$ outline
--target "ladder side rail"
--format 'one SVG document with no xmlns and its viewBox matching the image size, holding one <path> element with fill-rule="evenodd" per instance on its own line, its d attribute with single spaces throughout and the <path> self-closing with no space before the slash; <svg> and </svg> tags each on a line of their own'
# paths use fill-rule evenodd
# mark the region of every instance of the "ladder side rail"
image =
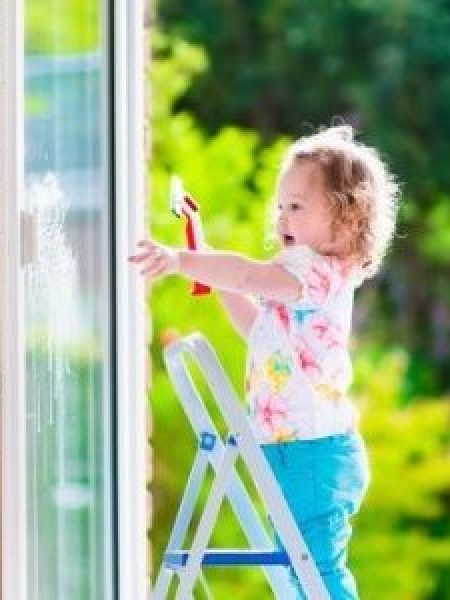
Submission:
<svg viewBox="0 0 450 600">
<path fill-rule="evenodd" d="M 164 558 L 171 550 L 181 549 L 190 523 L 195 509 L 195 507 L 209 461 L 207 454 L 204 450 L 199 449 L 190 473 L 188 480 L 165 551 L 162 560 L 155 583 L 153 593 L 154 600 L 164 600 L 168 592 L 173 574 L 173 570 L 165 567 L 164 562 Z"/>
<path fill-rule="evenodd" d="M 202 371 L 215 399 L 230 430 L 239 435 L 241 451 L 241 456 L 252 474 L 280 538 L 290 558 L 293 567 L 308 597 L 314 600 L 330 600 L 329 595 L 321 576 L 280 489 L 273 473 L 268 464 L 260 447 L 256 442 L 252 431 L 245 414 L 239 402 L 229 379 L 212 347 L 202 335 L 195 333 L 184 338 L 185 348 L 196 360 Z"/>
<path fill-rule="evenodd" d="M 207 599 L 208 600 L 214 600 L 210 587 L 203 572 L 204 571 L 201 571 L 199 576 L 199 580 L 201 588 Z"/>
<path fill-rule="evenodd" d="M 183 360 L 183 354 L 191 348 L 186 346 L 185 339 L 174 342 L 164 350 L 164 359 L 168 373 L 184 411 L 196 435 L 204 431 L 208 431 L 216 436 L 216 443 L 209 453 L 209 461 L 216 475 L 217 474 L 224 449 L 224 445 Z M 260 518 L 246 489 L 237 472 L 234 468 L 230 478 L 227 496 L 248 541 L 255 548 L 273 548 L 273 541 L 270 537 Z M 273 565 L 263 565 L 263 570 L 274 593 L 277 598 L 287 598 L 291 587 L 286 567 Z"/>
<path fill-rule="evenodd" d="M 200 570 L 204 553 L 206 549 L 212 533 L 223 499 L 226 494 L 229 478 L 238 455 L 238 449 L 236 441 L 233 443 L 227 443 L 220 469 L 220 475 L 214 479 L 204 510 L 199 522 L 198 527 L 193 539 L 187 561 L 185 567 L 179 571 L 180 582 L 175 596 L 175 600 L 183 600 L 191 594 Z"/>
</svg>

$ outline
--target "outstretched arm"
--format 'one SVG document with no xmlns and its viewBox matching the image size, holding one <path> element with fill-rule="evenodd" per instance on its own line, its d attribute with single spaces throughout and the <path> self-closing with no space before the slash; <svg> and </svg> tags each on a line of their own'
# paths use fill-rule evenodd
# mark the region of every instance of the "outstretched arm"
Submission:
<svg viewBox="0 0 450 600">
<path fill-rule="evenodd" d="M 142 275 L 147 275 L 154 278 L 174 273 L 178 273 L 201 282 L 215 288 L 231 292 L 237 292 L 243 294 L 258 295 L 283 302 L 298 300 L 302 295 L 302 286 L 298 279 L 275 261 L 256 261 L 235 253 L 210 251 L 206 252 L 173 249 L 151 240 L 144 240 L 137 245 L 146 247 L 142 254 L 128 257 L 131 262 L 143 263 Z"/>
<path fill-rule="evenodd" d="M 257 315 L 259 310 L 255 301 L 248 297 L 240 293 L 221 290 L 216 290 L 226 311 L 234 327 L 241 336 L 245 339 L 247 339 L 254 321 Z"/>
<path fill-rule="evenodd" d="M 244 294 L 259 295 L 281 301 L 291 301 L 299 298 L 301 294 L 301 285 L 295 277 L 275 262 L 256 261 L 235 253 L 225 252 L 215 252 L 203 253 L 179 250 L 179 273 L 220 289 Z"/>
<path fill-rule="evenodd" d="M 232 324 L 238 333 L 246 340 L 258 312 L 258 307 L 255 301 L 244 294 L 236 292 L 217 289 L 218 296 L 229 317 Z M 147 252 L 141 254 L 127 257 L 129 261 L 137 264 L 146 262 Z M 212 249 L 205 243 L 201 237 L 197 237 L 201 241 L 202 251 L 211 251 Z M 137 246 L 146 246 L 146 241 L 140 241 Z M 145 269 L 143 269 L 140 274 L 144 274 Z M 197 216 L 193 214 L 193 219 Z"/>
</svg>

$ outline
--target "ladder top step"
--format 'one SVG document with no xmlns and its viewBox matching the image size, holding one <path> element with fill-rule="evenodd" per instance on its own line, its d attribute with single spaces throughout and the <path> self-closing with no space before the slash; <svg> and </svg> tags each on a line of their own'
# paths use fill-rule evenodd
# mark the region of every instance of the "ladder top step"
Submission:
<svg viewBox="0 0 450 600">
<path fill-rule="evenodd" d="M 281 565 L 286 566 L 290 565 L 290 561 L 286 552 L 277 550 L 237 549 L 209 549 L 203 554 L 202 563 L 203 566 L 210 566 L 265 565 Z M 166 568 L 175 569 L 185 566 L 189 555 L 189 551 L 174 551 L 166 553 L 164 560 L 164 565 Z"/>
</svg>

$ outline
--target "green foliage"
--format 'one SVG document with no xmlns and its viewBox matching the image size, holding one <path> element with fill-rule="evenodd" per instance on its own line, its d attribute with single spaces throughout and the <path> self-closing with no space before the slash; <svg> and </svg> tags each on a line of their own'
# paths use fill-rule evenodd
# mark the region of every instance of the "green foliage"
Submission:
<svg viewBox="0 0 450 600">
<path fill-rule="evenodd" d="M 434 598 L 441 599 L 450 598 L 449 584 L 450 564 L 449 525 L 450 469 L 449 398 L 424 398 L 407 407 L 401 407 L 401 392 L 408 369 L 408 355 L 403 349 L 394 348 L 375 359 L 372 352 L 362 353 L 355 362 L 354 391 L 362 410 L 362 431 L 368 445 L 372 471 L 372 483 L 362 509 L 354 521 L 355 535 L 350 548 L 350 561 L 354 566 L 361 589 L 361 597 L 369 600 L 379 598 L 382 589 L 383 598 L 402 599 Z"/>
<path fill-rule="evenodd" d="M 419 240 L 419 246 L 424 256 L 428 257 L 430 260 L 448 265 L 450 253 L 450 197 L 446 195 L 441 195 L 436 199 L 436 203 L 429 211 L 426 215 L 426 219 L 424 225 L 424 231 L 422 236 Z"/>
<path fill-rule="evenodd" d="M 212 138 L 202 131 L 192 116 L 185 112 L 171 114 L 175 99 L 187 85 L 190 77 L 205 66 L 204 56 L 198 49 L 188 47 L 178 40 L 170 40 L 160 35 L 155 35 L 155 57 L 151 75 L 154 98 L 152 128 L 154 160 L 150 164 L 152 199 L 151 215 L 153 230 L 162 240 L 181 243 L 183 234 L 183 229 L 168 209 L 169 178 L 171 173 L 178 173 L 183 179 L 186 187 L 199 201 L 203 218 L 206 224 L 208 240 L 211 244 L 259 254 L 265 251 L 261 238 L 269 235 L 269 200 L 272 194 L 280 157 L 289 140 L 281 138 L 269 146 L 264 146 L 256 132 L 231 126 L 224 127 Z"/>
<path fill-rule="evenodd" d="M 158 19 L 164 29 L 205 47 L 210 58 L 211 69 L 199 76 L 180 103 L 192 109 L 213 132 L 225 121 L 249 125 L 266 134 L 277 135 L 281 132 L 299 133 L 305 120 L 316 125 L 329 122 L 331 116 L 337 114 L 353 118 L 395 162 L 396 170 L 415 189 L 440 191 L 449 187 L 450 180 L 445 158 L 449 151 L 448 131 L 450 120 L 450 77 L 447 66 L 450 55 L 450 16 L 448 4 L 442 1 L 425 4 L 419 0 L 406 0 L 402 2 L 352 0 L 344 3 L 319 0 L 313 3 L 302 0 L 279 0 L 224 3 L 219 0 L 189 3 L 178 0 L 166 0 L 158 4 Z M 205 102 L 205 98 L 214 98 L 214 102 Z"/>
<path fill-rule="evenodd" d="M 405 195 L 399 215 L 399 235 L 394 241 L 394 253 L 388 267 L 373 283 L 379 293 L 373 311 L 377 313 L 377 333 L 372 326 L 370 335 L 383 335 L 387 344 L 400 342 L 435 372 L 431 378 L 414 378 L 409 385 L 412 394 L 444 391 L 450 387 L 450 286 L 448 282 L 449 252 L 449 206 L 450 171 L 447 164 L 450 151 L 450 8 L 447 2 L 356 0 L 341 2 L 325 0 L 253 0 L 242 2 L 164 0 L 157 5 L 157 19 L 163 29 L 202 46 L 207 54 L 209 68 L 196 73 L 193 83 L 177 101 L 175 111 L 188 110 L 197 116 L 202 126 L 214 135 L 224 122 L 257 129 L 265 142 L 286 133 L 296 137 L 331 122 L 335 115 L 355 125 L 361 131 L 361 139 L 376 147 L 403 184 Z M 430 391 L 429 379 L 435 383 Z"/>
</svg>

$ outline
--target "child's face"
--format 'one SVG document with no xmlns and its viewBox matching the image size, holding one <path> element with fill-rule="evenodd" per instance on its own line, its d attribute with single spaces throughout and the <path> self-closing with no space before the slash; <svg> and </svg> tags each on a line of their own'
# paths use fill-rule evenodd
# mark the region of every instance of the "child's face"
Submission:
<svg viewBox="0 0 450 600">
<path fill-rule="evenodd" d="M 332 240 L 331 229 L 331 215 L 328 208 L 325 190 L 324 177 L 320 166 L 311 161 L 305 159 L 292 165 L 281 178 L 277 192 L 277 232 L 279 240 L 283 247 L 306 244 L 318 251 L 326 253 L 330 249 Z"/>
</svg>

